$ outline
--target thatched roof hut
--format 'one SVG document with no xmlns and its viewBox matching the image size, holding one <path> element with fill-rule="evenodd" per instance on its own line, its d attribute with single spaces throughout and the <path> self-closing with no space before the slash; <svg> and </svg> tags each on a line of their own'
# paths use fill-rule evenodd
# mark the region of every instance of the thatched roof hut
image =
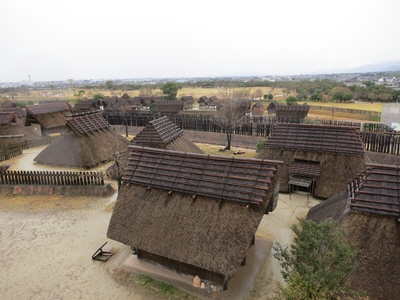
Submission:
<svg viewBox="0 0 400 300">
<path fill-rule="evenodd" d="M 252 115 L 263 115 L 264 113 L 265 109 L 262 103 L 260 102 L 256 102 L 252 107 Z"/>
<path fill-rule="evenodd" d="M 309 110 L 309 106 L 306 104 L 301 105 L 297 104 L 293 104 L 291 105 L 277 105 L 275 109 L 276 117 L 280 118 L 299 119 L 304 119 L 307 115 Z"/>
<path fill-rule="evenodd" d="M 4 146 L 14 144 L 20 143 L 33 140 L 40 139 L 40 136 L 28 128 L 12 122 L 15 118 L 14 113 L 0 112 L 0 146 Z"/>
<path fill-rule="evenodd" d="M 86 99 L 82 100 L 79 100 L 75 106 L 74 107 L 74 112 L 82 112 L 96 110 L 100 109 L 100 108 L 102 105 L 100 100 L 94 99 Z"/>
<path fill-rule="evenodd" d="M 268 114 L 275 114 L 276 112 L 276 108 L 279 106 L 284 106 L 284 104 L 276 101 L 272 101 L 267 107 Z"/>
<path fill-rule="evenodd" d="M 347 181 L 351 179 L 365 169 L 364 148 L 357 129 L 350 127 L 324 126 L 300 124 L 282 124 L 277 124 L 271 135 L 265 142 L 264 149 L 258 157 L 263 158 L 273 159 L 285 161 L 281 169 L 281 192 L 289 192 L 294 188 L 308 191 L 316 197 L 324 198 L 328 198 L 347 187 Z"/>
<path fill-rule="evenodd" d="M 76 167 L 83 168 L 91 168 L 100 164 L 113 160 L 115 153 L 125 151 L 129 143 L 129 141 L 110 129 L 110 126 L 99 113 L 94 113 L 70 118 L 67 123 L 70 132 L 59 137 L 35 157 L 34 161 L 45 164 Z"/>
<path fill-rule="evenodd" d="M 45 136 L 49 134 L 62 132 L 65 128 L 66 122 L 67 122 L 66 117 L 67 114 L 70 114 L 71 110 L 67 102 L 56 102 L 50 103 L 27 106 L 26 110 L 27 112 L 27 125 L 34 123 L 40 124 L 41 128 L 41 133 Z"/>
<path fill-rule="evenodd" d="M 400 171 L 399 166 L 379 165 L 367 165 L 366 171 L 349 183 L 348 189 L 332 197 L 318 205 L 310 209 L 307 218 L 319 222 L 323 221 L 328 218 L 332 218 L 338 222 L 338 226 L 343 226 L 348 234 L 348 241 L 354 244 L 358 253 L 357 258 L 358 268 L 348 276 L 352 288 L 356 290 L 365 290 L 370 299 L 398 299 L 400 294 L 400 257 L 398 253 L 400 246 L 400 205 L 399 201 L 400 179 Z"/>
<path fill-rule="evenodd" d="M 9 113 L 13 113 L 14 115 L 14 119 L 11 121 L 22 126 L 25 126 L 26 122 L 26 118 L 27 114 L 26 110 L 20 107 L 12 107 L 10 108 L 2 108 L 1 107 L 0 112 Z"/>
<path fill-rule="evenodd" d="M 107 237 L 137 248 L 138 259 L 157 264 L 177 272 L 193 276 L 198 275 L 201 279 L 226 288 L 229 279 L 233 277 L 246 258 L 246 254 L 254 240 L 255 233 L 265 213 L 272 210 L 276 203 L 278 195 L 278 168 L 279 162 L 273 161 L 206 155 L 133 146 L 129 146 L 130 155 L 127 166 L 122 177 L 123 181 L 108 229 Z"/>
<path fill-rule="evenodd" d="M 178 127 L 165 116 L 158 119 L 149 122 L 149 123 L 132 141 L 133 144 L 146 147 L 157 148 L 169 150 L 173 150 L 186 152 L 199 153 L 203 153 L 203 151 L 199 148 L 192 142 L 185 138 L 182 130 Z"/>
</svg>

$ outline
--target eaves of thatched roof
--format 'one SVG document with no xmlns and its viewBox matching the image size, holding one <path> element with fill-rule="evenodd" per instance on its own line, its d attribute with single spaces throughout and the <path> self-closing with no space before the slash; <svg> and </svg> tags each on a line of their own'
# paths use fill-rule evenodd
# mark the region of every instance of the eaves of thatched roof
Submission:
<svg viewBox="0 0 400 300">
<path fill-rule="evenodd" d="M 271 135 L 265 143 L 265 148 L 273 148 L 293 150 L 316 151 L 322 153 L 340 153 L 354 155 L 364 155 L 364 149 L 359 133 L 357 129 L 349 127 L 337 126 L 327 126 L 300 124 L 287 124 L 281 123 L 276 126 Z"/>
<path fill-rule="evenodd" d="M 148 144 L 166 144 L 175 139 L 183 134 L 183 131 L 172 122 L 165 116 L 149 122 L 149 124 L 133 139 L 133 143 L 137 145 Z"/>
<path fill-rule="evenodd" d="M 350 203 L 350 208 L 354 210 L 396 217 L 400 218 L 400 166 L 396 166 L 372 164 L 367 164 L 367 170 L 349 183 Z"/>
<path fill-rule="evenodd" d="M 27 111 L 20 107 L 14 107 L 10 108 L 4 108 L 0 109 L 1 112 L 5 112 L 14 113 L 15 116 L 19 118 L 21 118 L 26 117 L 27 113 L 25 112 Z"/>
<path fill-rule="evenodd" d="M 68 120 L 67 125 L 70 128 L 76 133 L 79 135 L 87 135 L 92 134 L 96 132 L 110 128 L 110 126 L 108 123 L 100 114 L 96 113 L 97 114 L 87 114 L 82 116 L 74 117 Z"/>
<path fill-rule="evenodd" d="M 110 238 L 153 254 L 231 277 L 235 274 L 245 256 L 257 229 L 261 221 L 270 198 L 274 193 L 277 181 L 278 162 L 259 160 L 231 158 L 139 147 L 129 146 L 130 156 L 123 177 L 123 181 L 111 219 L 107 235 Z"/>
<path fill-rule="evenodd" d="M 65 102 L 55 102 L 53 103 L 42 104 L 36 105 L 31 105 L 26 107 L 27 111 L 33 115 L 38 115 L 54 113 L 70 111 L 70 109 L 67 103 Z"/>
</svg>

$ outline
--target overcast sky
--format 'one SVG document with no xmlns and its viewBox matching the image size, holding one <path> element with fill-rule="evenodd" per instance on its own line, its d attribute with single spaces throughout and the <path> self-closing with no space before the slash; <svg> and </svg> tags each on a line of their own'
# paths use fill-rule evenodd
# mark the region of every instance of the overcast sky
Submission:
<svg viewBox="0 0 400 300">
<path fill-rule="evenodd" d="M 0 0 L 0 82 L 27 81 L 30 74 L 32 81 L 79 79 L 102 79 L 164 77 L 194 77 L 250 74 L 259 75 L 301 74 L 334 68 L 344 68 L 400 60 L 400 0 L 337 0 L 333 1 L 309 0 L 245 1 L 205 0 L 201 1 L 151 0 L 134 1 L 124 0 L 69 0 L 65 1 L 47 0 Z"/>
</svg>

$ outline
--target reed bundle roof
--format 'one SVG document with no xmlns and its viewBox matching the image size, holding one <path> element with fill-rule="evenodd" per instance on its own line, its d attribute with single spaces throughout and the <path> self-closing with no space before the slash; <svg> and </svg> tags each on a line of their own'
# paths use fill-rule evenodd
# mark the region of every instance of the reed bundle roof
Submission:
<svg viewBox="0 0 400 300">
<path fill-rule="evenodd" d="M 364 149 L 358 130 L 352 127 L 311 125 L 303 124 L 289 124 L 281 123 L 276 126 L 271 135 L 265 143 L 265 148 L 276 148 L 292 150 L 298 150 L 322 152 L 335 153 L 339 153 L 355 155 L 364 155 Z"/>
<path fill-rule="evenodd" d="M 123 176 L 123 181 L 110 223 L 107 235 L 110 238 L 160 256 L 231 277 L 235 274 L 245 256 L 274 191 L 277 181 L 278 162 L 262 160 L 241 159 L 147 148 L 135 146 L 129 146 L 130 155 Z"/>
<path fill-rule="evenodd" d="M 66 118 L 65 115 L 70 113 L 70 108 L 66 102 L 57 102 L 53 103 L 49 103 L 36 105 L 27 106 L 26 110 L 28 114 L 29 114 L 40 124 L 45 128 L 49 128 L 60 127 L 65 126 L 66 122 Z"/>
</svg>

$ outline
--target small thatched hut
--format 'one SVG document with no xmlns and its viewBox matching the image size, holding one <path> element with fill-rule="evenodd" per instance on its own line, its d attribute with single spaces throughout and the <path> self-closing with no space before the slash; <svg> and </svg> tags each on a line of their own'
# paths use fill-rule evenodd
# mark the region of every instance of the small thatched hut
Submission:
<svg viewBox="0 0 400 300">
<path fill-rule="evenodd" d="M 184 109 L 192 109 L 193 107 L 194 102 L 195 102 L 193 97 L 191 96 L 184 96 L 179 100 L 183 101 L 184 105 Z"/>
<path fill-rule="evenodd" d="M 40 139 L 40 136 L 28 128 L 12 122 L 15 118 L 14 113 L 0 112 L 0 147 L 3 146 L 20 143 L 33 140 Z"/>
<path fill-rule="evenodd" d="M 316 197 L 324 198 L 328 198 L 347 187 L 347 181 L 353 178 L 365 169 L 364 150 L 363 146 L 358 130 L 352 127 L 322 126 L 302 124 L 282 124 L 277 124 L 271 135 L 265 142 L 264 149 L 258 157 L 263 158 L 273 159 L 285 161 L 281 169 L 281 192 L 289 192 L 294 188 L 308 191 Z"/>
<path fill-rule="evenodd" d="M 20 107 L 12 107 L 10 108 L 2 108 L 1 107 L 0 112 L 7 113 L 12 113 L 14 114 L 14 118 L 12 121 L 12 122 L 22 126 L 25 126 L 26 124 L 26 118 L 27 114 L 26 110 Z"/>
<path fill-rule="evenodd" d="M 42 136 L 46 136 L 50 134 L 57 133 L 61 133 L 65 129 L 66 121 L 67 123 L 66 116 L 68 113 L 69 115 L 71 111 L 67 102 L 54 102 L 50 103 L 35 105 L 31 105 L 26 107 L 27 115 L 27 127 L 34 123 L 40 124 Z"/>
<path fill-rule="evenodd" d="M 256 102 L 252 107 L 252 115 L 263 115 L 264 113 L 265 109 L 262 103 L 260 102 Z"/>
<path fill-rule="evenodd" d="M 269 115 L 276 114 L 276 108 L 279 106 L 284 106 L 284 104 L 276 101 L 272 101 L 267 107 L 267 110 Z"/>
<path fill-rule="evenodd" d="M 81 112 L 99 110 L 102 106 L 102 104 L 100 100 L 94 99 L 82 99 L 84 100 L 79 100 L 75 106 L 74 107 L 74 112 Z"/>
<path fill-rule="evenodd" d="M 45 164 L 76 167 L 83 168 L 91 168 L 100 164 L 113 160 L 115 153 L 125 151 L 130 142 L 111 129 L 109 125 L 99 113 L 88 114 L 80 116 L 72 117 L 67 121 L 67 126 L 70 130 L 70 132 L 59 137 L 35 157 L 34 161 Z"/>
<path fill-rule="evenodd" d="M 158 119 L 149 122 L 149 124 L 132 140 L 132 144 L 140 146 L 170 150 L 174 150 L 179 151 L 197 153 L 203 153 L 203 151 L 199 148 L 192 142 L 185 138 L 182 130 L 178 127 L 165 116 Z"/>
<path fill-rule="evenodd" d="M 280 118 L 299 119 L 304 119 L 307 115 L 309 110 L 309 106 L 306 104 L 301 105 L 297 104 L 293 104 L 291 105 L 277 105 L 275 109 L 276 117 Z"/>
<path fill-rule="evenodd" d="M 357 258 L 357 269 L 348 276 L 352 289 L 365 291 L 370 299 L 398 299 L 400 295 L 400 257 L 398 253 L 400 246 L 400 205 L 399 201 L 400 179 L 400 166 L 378 165 L 367 165 L 367 170 L 349 183 L 347 189 L 310 209 L 307 218 L 317 222 L 321 222 L 328 218 L 332 218 L 338 222 L 338 226 L 343 226 L 348 234 L 348 241 L 354 244 L 358 253 Z"/>
<path fill-rule="evenodd" d="M 129 146 L 130 155 L 127 166 L 122 177 L 123 181 L 108 229 L 107 237 L 136 248 L 139 260 L 156 264 L 180 273 L 193 276 L 197 275 L 204 281 L 226 288 L 230 279 L 235 275 L 240 265 L 244 263 L 248 250 L 254 242 L 255 233 L 265 213 L 273 210 L 278 196 L 278 168 L 279 162 L 273 161 L 206 155 L 133 146 Z"/>
<path fill-rule="evenodd" d="M 184 108 L 184 102 L 181 100 L 154 100 L 154 105 L 150 108 L 157 113 L 172 113 L 176 114 L 183 110 Z"/>
</svg>

